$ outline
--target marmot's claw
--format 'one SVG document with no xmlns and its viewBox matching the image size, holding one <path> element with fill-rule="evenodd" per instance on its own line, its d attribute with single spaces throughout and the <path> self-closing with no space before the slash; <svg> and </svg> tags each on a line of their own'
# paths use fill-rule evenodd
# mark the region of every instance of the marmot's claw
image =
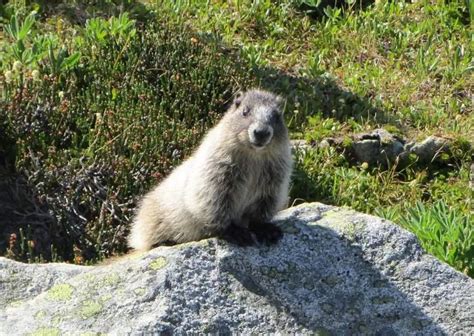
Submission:
<svg viewBox="0 0 474 336">
<path fill-rule="evenodd" d="M 219 236 L 221 238 L 228 242 L 242 247 L 254 245 L 254 241 L 252 235 L 248 229 L 232 224 L 227 227 Z"/>
<path fill-rule="evenodd" d="M 283 235 L 283 231 L 279 227 L 272 223 L 250 223 L 249 228 L 255 235 L 257 239 L 260 243 L 264 243 L 268 245 L 275 244 L 281 239 Z"/>
</svg>

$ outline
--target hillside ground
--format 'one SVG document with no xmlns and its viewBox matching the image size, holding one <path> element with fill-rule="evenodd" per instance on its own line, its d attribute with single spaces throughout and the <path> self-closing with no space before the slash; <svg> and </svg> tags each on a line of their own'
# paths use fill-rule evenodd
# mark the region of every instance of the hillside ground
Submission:
<svg viewBox="0 0 474 336">
<path fill-rule="evenodd" d="M 414 232 L 428 251 L 469 275 L 474 277 L 474 236 L 472 171 L 474 130 L 473 95 L 474 90 L 472 34 L 473 1 L 382 1 L 375 3 L 290 0 L 218 1 L 58 1 L 12 1 L 0 6 L 0 163 L 2 215 L 0 219 L 0 253 L 19 260 L 64 260 L 87 264 L 126 251 L 125 238 L 138 198 L 190 154 L 206 131 L 217 121 L 237 89 L 260 86 L 286 96 L 285 114 L 293 139 L 303 139 L 313 144 L 331 136 L 351 140 L 351 135 L 381 127 L 408 141 L 419 141 L 433 134 L 449 140 L 451 149 L 427 164 L 412 155 L 408 164 L 371 165 L 349 159 L 341 149 L 313 147 L 296 153 L 296 164 L 291 193 L 292 202 L 317 201 L 348 207 L 388 218 Z"/>
</svg>

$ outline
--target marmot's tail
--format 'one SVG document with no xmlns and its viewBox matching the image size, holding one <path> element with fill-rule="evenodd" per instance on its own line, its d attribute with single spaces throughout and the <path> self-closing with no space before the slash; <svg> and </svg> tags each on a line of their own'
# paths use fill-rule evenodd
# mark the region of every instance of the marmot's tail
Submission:
<svg viewBox="0 0 474 336">
<path fill-rule="evenodd" d="M 146 230 L 144 230 L 144 225 L 139 223 L 136 220 L 132 225 L 131 232 L 128 238 L 128 246 L 133 249 L 137 251 L 145 251 L 150 250 L 153 244 L 151 241 L 152 235 L 150 234 L 146 235 Z"/>
<path fill-rule="evenodd" d="M 151 249 L 156 243 L 160 241 L 159 237 L 163 234 L 162 231 L 160 213 L 161 212 L 159 203 L 155 198 L 153 192 L 150 192 L 144 197 L 139 205 L 136 216 L 131 226 L 131 231 L 128 240 L 128 246 L 139 251 L 146 251 Z"/>
</svg>

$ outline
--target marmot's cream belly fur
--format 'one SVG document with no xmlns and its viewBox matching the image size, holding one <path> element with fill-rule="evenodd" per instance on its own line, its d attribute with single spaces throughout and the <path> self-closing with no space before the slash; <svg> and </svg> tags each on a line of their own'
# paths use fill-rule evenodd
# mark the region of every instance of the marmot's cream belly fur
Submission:
<svg viewBox="0 0 474 336">
<path fill-rule="evenodd" d="M 286 206 L 292 163 L 287 129 L 283 121 L 280 98 L 268 92 L 257 90 L 253 90 L 237 95 L 231 107 L 220 121 L 206 136 L 196 152 L 179 166 L 165 179 L 142 199 L 132 226 L 128 245 L 137 250 L 147 250 L 157 245 L 193 241 L 213 236 L 219 236 L 241 245 L 251 244 L 256 237 L 259 241 L 276 242 L 281 235 L 281 231 L 275 226 L 268 223 L 275 213 Z"/>
</svg>

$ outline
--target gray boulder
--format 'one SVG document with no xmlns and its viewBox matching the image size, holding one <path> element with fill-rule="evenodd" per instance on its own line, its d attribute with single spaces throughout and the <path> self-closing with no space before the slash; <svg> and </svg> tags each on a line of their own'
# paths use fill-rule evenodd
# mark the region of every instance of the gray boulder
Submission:
<svg viewBox="0 0 474 336">
<path fill-rule="evenodd" d="M 365 133 L 354 136 L 354 140 L 352 147 L 355 156 L 359 162 L 366 162 L 371 165 L 376 164 L 388 165 L 389 163 L 393 163 L 404 150 L 404 141 L 398 137 L 393 135 L 384 129 L 377 129 L 369 133 Z"/>
<path fill-rule="evenodd" d="M 417 155 L 421 163 L 430 163 L 433 161 L 443 153 L 447 152 L 449 147 L 449 143 L 447 139 L 435 136 L 430 136 L 420 143 L 410 144 L 407 146 L 408 151 Z"/>
<path fill-rule="evenodd" d="M 402 335 L 467 335 L 474 332 L 474 281 L 424 252 L 414 235 L 385 220 L 346 209 L 311 203 L 288 209 L 274 219 L 286 234 L 277 245 L 240 248 L 215 238 L 171 247 L 159 247 L 147 253 L 131 255 L 107 265 L 86 267 L 63 264 L 23 264 L 0 257 L 0 335 L 97 335 L 104 333 L 111 335 L 188 334 L 237 334 Z"/>
</svg>

